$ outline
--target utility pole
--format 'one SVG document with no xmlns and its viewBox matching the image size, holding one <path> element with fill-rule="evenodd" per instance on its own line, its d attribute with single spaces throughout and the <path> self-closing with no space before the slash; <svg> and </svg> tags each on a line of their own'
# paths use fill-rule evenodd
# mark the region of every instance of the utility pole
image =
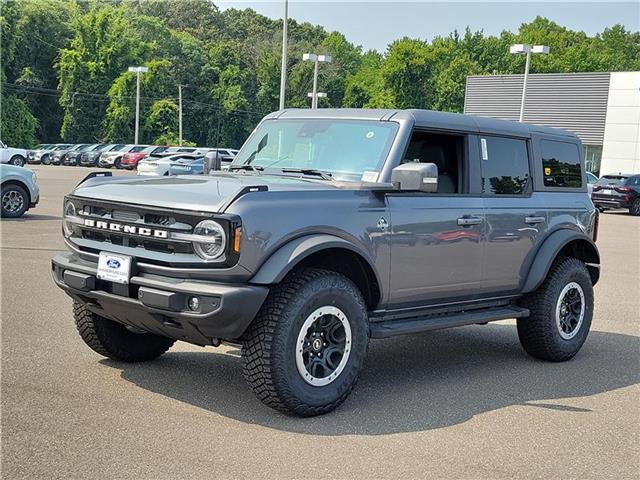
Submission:
<svg viewBox="0 0 640 480">
<path fill-rule="evenodd" d="M 135 121 L 135 129 L 134 144 L 138 145 L 139 137 L 139 114 L 140 92 L 140 74 L 148 72 L 148 67 L 139 66 L 137 67 L 129 67 L 127 71 L 136 73 L 136 98 Z"/>
<path fill-rule="evenodd" d="M 182 146 L 183 140 L 183 118 L 182 97 L 182 89 L 183 85 L 179 83 L 178 87 L 179 93 L 179 146 Z"/>
<path fill-rule="evenodd" d="M 281 74 L 280 85 L 279 108 L 282 111 L 285 107 L 286 81 L 287 77 L 287 62 L 288 40 L 288 0 L 285 0 L 284 5 L 283 31 L 282 48 Z"/>
</svg>

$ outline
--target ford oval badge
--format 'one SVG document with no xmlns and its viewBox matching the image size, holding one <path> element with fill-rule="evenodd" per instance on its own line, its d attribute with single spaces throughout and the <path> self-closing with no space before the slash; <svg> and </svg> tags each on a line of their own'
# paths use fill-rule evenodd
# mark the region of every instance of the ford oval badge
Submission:
<svg viewBox="0 0 640 480">
<path fill-rule="evenodd" d="M 115 259 L 109 259 L 107 262 L 107 266 L 110 268 L 114 269 L 118 269 L 121 265 L 119 261 Z"/>
</svg>

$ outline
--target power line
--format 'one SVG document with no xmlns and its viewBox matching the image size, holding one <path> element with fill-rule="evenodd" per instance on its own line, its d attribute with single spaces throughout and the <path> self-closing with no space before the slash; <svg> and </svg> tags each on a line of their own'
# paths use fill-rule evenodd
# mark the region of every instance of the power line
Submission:
<svg viewBox="0 0 640 480">
<path fill-rule="evenodd" d="M 23 85 L 5 82 L 1 82 L 2 86 L 8 88 L 27 94 L 40 95 L 52 97 L 62 97 L 63 93 L 55 89 Z M 185 105 L 199 106 L 218 111 L 222 111 L 229 114 L 236 115 L 240 115 L 247 114 L 264 116 L 266 113 L 250 110 L 235 109 L 228 112 L 218 105 L 194 100 L 190 100 L 182 99 Z M 74 91 L 68 93 L 68 97 L 87 97 L 87 99 L 95 99 L 100 102 L 115 100 L 135 100 L 136 96 L 123 96 L 117 95 L 111 96 L 107 94 L 100 94 Z M 141 96 L 140 100 L 150 103 L 160 100 L 172 100 L 176 101 L 177 97 L 145 97 Z"/>
</svg>

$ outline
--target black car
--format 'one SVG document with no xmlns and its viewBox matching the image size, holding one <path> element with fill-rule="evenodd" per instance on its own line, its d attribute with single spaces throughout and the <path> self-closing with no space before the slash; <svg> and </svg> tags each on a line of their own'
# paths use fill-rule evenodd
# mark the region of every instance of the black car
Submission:
<svg viewBox="0 0 640 480">
<path fill-rule="evenodd" d="M 640 216 L 640 174 L 612 174 L 602 176 L 593 187 L 591 197 L 594 204 L 600 211 L 615 208 L 620 208 L 629 209 L 630 214 L 634 216 Z"/>
<path fill-rule="evenodd" d="M 64 156 L 62 162 L 64 165 L 71 166 L 76 166 L 80 165 L 80 161 L 81 155 L 85 152 L 89 152 L 101 147 L 104 144 L 88 144 L 76 149 L 68 151 Z"/>
</svg>

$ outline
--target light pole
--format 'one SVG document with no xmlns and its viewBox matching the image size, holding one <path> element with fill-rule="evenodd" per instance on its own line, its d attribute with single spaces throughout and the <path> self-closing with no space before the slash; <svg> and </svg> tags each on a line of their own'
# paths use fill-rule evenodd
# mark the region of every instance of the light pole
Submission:
<svg viewBox="0 0 640 480">
<path fill-rule="evenodd" d="M 322 98 L 326 98 L 327 96 L 328 95 L 324 92 L 317 92 L 315 96 L 317 99 Z M 313 101 L 314 96 L 313 92 L 310 92 L 306 95 L 310 98 L 312 98 L 312 103 Z M 317 104 L 315 108 L 319 108 L 317 106 Z"/>
<path fill-rule="evenodd" d="M 143 66 L 139 66 L 135 67 L 129 67 L 127 71 L 136 73 L 136 102 L 135 125 L 135 131 L 134 144 L 138 144 L 139 134 L 139 112 L 140 90 L 140 74 L 148 72 L 148 68 Z"/>
<path fill-rule="evenodd" d="M 282 48 L 281 73 L 280 86 L 279 109 L 283 110 L 285 106 L 286 80 L 287 78 L 287 66 L 288 22 L 288 0 L 285 0 L 284 7 L 283 29 Z"/>
<path fill-rule="evenodd" d="M 329 63 L 332 61 L 332 57 L 328 55 L 319 55 L 311 53 L 307 53 L 303 55 L 303 61 L 313 61 L 315 65 L 314 66 L 313 88 L 312 95 L 312 103 L 311 108 L 313 109 L 317 108 L 318 102 L 318 96 L 317 87 L 318 79 L 319 63 Z"/>
<path fill-rule="evenodd" d="M 182 97 L 182 88 L 188 86 L 186 85 L 179 84 L 178 86 L 179 94 L 179 146 L 182 146 L 183 138 L 183 118 Z"/>
<path fill-rule="evenodd" d="M 510 53 L 515 54 L 526 55 L 525 70 L 523 82 L 523 86 L 519 119 L 520 122 L 523 122 L 524 113 L 526 97 L 526 90 L 530 66 L 531 54 L 548 54 L 550 50 L 549 46 L 539 45 L 531 46 L 527 44 L 515 44 L 510 47 Z"/>
</svg>

